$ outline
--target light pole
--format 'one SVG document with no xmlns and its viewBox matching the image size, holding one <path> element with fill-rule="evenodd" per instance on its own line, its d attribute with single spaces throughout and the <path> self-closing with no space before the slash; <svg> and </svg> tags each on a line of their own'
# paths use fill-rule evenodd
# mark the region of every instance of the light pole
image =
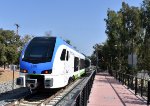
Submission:
<svg viewBox="0 0 150 106">
<path fill-rule="evenodd" d="M 20 26 L 18 25 L 20 24 L 15 24 L 16 28 L 17 28 L 16 31 L 16 35 L 18 35 L 18 30 Z"/>
<path fill-rule="evenodd" d="M 14 72 L 16 68 L 15 69 L 15 65 L 12 65 L 11 68 L 13 72 L 13 77 L 12 88 L 14 91 L 14 82 L 15 84 L 14 77 Z M 21 27 L 17 24 L 14 25 L 17 27 L 16 31 L 16 35 L 18 35 L 18 28 Z"/>
</svg>

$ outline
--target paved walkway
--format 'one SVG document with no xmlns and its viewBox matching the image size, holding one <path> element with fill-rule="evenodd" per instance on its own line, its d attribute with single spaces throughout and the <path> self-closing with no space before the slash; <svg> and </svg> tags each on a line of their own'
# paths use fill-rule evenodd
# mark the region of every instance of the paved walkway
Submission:
<svg viewBox="0 0 150 106">
<path fill-rule="evenodd" d="M 112 77 L 110 76 L 106 73 L 98 73 L 95 77 L 93 85 L 89 99 L 89 102 L 87 106 L 148 106 L 145 104 L 147 103 L 143 101 L 141 97 L 140 99 L 139 97 L 134 95 L 131 91 L 124 86 Z"/>
</svg>

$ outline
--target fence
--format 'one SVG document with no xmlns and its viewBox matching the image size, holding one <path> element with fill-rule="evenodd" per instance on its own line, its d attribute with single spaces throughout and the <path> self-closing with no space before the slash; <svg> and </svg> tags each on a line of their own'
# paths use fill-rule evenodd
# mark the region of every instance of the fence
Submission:
<svg viewBox="0 0 150 106">
<path fill-rule="evenodd" d="M 125 74 L 120 72 L 116 72 L 114 75 L 117 80 L 119 80 L 119 82 L 123 82 L 121 83 L 127 86 L 127 88 L 131 88 L 129 89 L 134 90 L 136 96 L 138 94 L 142 97 L 147 99 L 147 103 L 149 106 L 150 102 L 150 80 L 143 79 L 141 78 L 137 78 L 136 76 L 128 75 L 130 74 Z"/>
<path fill-rule="evenodd" d="M 95 77 L 96 71 L 94 71 L 89 77 L 86 82 L 87 83 L 83 84 L 81 90 L 78 91 L 78 93 L 77 91 L 73 97 L 73 102 L 71 99 L 69 102 L 66 106 L 87 106 L 87 104 L 89 97 L 93 82 Z"/>
</svg>

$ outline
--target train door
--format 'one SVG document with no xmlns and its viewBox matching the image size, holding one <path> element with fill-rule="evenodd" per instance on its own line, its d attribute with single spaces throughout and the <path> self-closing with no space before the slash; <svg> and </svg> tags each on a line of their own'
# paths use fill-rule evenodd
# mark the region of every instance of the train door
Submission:
<svg viewBox="0 0 150 106">
<path fill-rule="evenodd" d="M 69 72 L 69 52 L 70 51 L 66 50 L 66 57 L 65 68 L 65 72 L 67 76 Z"/>
<path fill-rule="evenodd" d="M 65 66 L 66 70 L 66 74 L 69 74 L 69 51 L 67 49 L 66 54 L 66 62 Z"/>
<path fill-rule="evenodd" d="M 68 79 L 70 76 L 70 54 L 68 50 L 66 52 L 66 63 L 65 64 L 66 76 Z"/>
<path fill-rule="evenodd" d="M 63 68 L 62 66 L 63 70 L 62 68 L 63 72 L 64 80 L 64 83 L 66 83 L 66 79 L 67 81 L 66 76 L 66 72 L 67 74 L 66 69 L 67 69 L 66 66 L 66 56 L 67 52 L 66 54 L 67 51 L 65 47 L 62 51 L 61 56 L 61 58 L 60 58 L 62 62 Z"/>
<path fill-rule="evenodd" d="M 74 56 L 71 51 L 67 50 L 66 55 L 66 65 L 65 63 L 66 69 L 66 75 L 67 81 L 71 80 L 70 81 L 73 79 L 69 79 L 73 77 L 74 71 Z"/>
<path fill-rule="evenodd" d="M 75 78 L 78 78 L 80 76 L 79 71 L 79 58 L 78 57 L 74 57 L 74 70 Z"/>
<path fill-rule="evenodd" d="M 70 52 L 69 62 L 71 63 L 69 63 L 70 67 L 71 76 L 75 75 L 74 74 L 74 53 Z"/>
<path fill-rule="evenodd" d="M 67 51 L 66 61 L 67 61 L 66 67 L 70 78 L 71 76 L 72 78 L 74 71 L 74 56 L 71 51 Z"/>
</svg>

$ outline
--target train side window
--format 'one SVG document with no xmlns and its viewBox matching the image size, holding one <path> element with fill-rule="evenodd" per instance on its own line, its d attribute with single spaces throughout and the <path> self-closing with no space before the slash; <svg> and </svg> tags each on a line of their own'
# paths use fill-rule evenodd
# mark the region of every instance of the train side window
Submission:
<svg viewBox="0 0 150 106">
<path fill-rule="evenodd" d="M 66 51 L 66 49 L 62 49 L 64 50 L 62 51 L 60 59 L 63 61 L 65 61 Z"/>
<path fill-rule="evenodd" d="M 85 68 L 85 60 L 83 61 L 84 63 L 83 62 L 84 65 L 83 67 Z"/>
<path fill-rule="evenodd" d="M 69 58 L 69 51 L 67 51 L 66 61 L 67 60 L 68 62 Z"/>
<path fill-rule="evenodd" d="M 85 68 L 88 68 L 90 65 L 90 61 L 86 59 L 85 62 Z"/>
<path fill-rule="evenodd" d="M 85 68 L 84 59 L 81 59 L 80 62 L 80 69 L 84 69 Z"/>
<path fill-rule="evenodd" d="M 79 58 L 77 57 L 75 57 L 74 62 L 74 71 L 78 71 L 79 67 Z"/>
</svg>

